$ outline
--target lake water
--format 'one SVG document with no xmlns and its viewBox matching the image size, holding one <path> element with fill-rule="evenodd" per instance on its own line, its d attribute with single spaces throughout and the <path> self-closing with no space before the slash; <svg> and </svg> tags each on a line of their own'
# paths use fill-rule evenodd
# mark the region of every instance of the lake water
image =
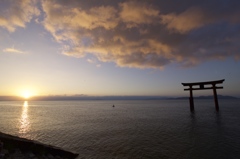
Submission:
<svg viewBox="0 0 240 159">
<path fill-rule="evenodd" d="M 106 159 L 110 158 L 129 159 L 152 159 L 150 158 L 164 159 L 240 159 L 240 100 L 219 100 L 219 105 L 220 111 L 216 112 L 213 100 L 195 100 L 195 112 L 191 113 L 189 107 L 189 102 L 186 100 L 140 100 L 134 101 L 130 100 L 124 101 L 109 100 L 109 101 L 100 100 L 98 101 L 17 101 L 0 102 L 0 131 L 14 135 L 31 139 L 56 146 L 79 153 L 79 158 L 89 158 Z M 114 103 L 115 107 L 111 107 Z"/>
</svg>

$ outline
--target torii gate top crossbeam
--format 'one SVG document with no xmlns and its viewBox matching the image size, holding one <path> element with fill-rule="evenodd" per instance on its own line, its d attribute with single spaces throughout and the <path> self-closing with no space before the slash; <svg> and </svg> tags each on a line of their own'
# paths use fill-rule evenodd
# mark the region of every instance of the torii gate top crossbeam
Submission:
<svg viewBox="0 0 240 159">
<path fill-rule="evenodd" d="M 188 89 L 184 89 L 185 91 L 192 90 L 198 90 L 213 89 L 223 89 L 223 87 L 216 87 L 216 84 L 220 84 L 223 83 L 224 79 L 220 80 L 214 81 L 201 82 L 187 83 L 182 83 L 183 86 L 189 86 L 189 87 Z M 204 86 L 206 85 L 210 85 L 210 88 L 209 86 L 207 87 Z M 200 86 L 198 87 L 196 87 L 196 86 Z M 194 86 L 195 86 L 194 88 L 193 86 Z"/>
<path fill-rule="evenodd" d="M 224 79 L 220 80 L 214 81 L 200 82 L 188 83 L 182 83 L 183 86 L 190 86 L 197 85 L 201 85 L 204 84 L 202 85 L 213 84 L 220 84 L 224 82 L 226 80 Z"/>
</svg>

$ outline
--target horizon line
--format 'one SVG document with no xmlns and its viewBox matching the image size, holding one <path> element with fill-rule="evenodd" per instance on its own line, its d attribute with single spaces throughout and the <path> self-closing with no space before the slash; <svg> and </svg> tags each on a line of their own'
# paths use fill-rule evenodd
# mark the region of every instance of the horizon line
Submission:
<svg viewBox="0 0 240 159">
<path fill-rule="evenodd" d="M 19 96 L 9 96 L 11 95 L 1 96 L 0 94 L 0 101 L 44 101 L 65 100 L 153 100 L 180 99 L 187 99 L 190 97 L 186 96 L 167 96 L 147 95 L 119 95 L 113 96 L 107 95 L 103 96 L 99 96 L 79 95 L 80 96 L 72 95 L 58 95 L 36 96 L 32 96 L 28 98 L 26 98 Z M 236 96 L 223 95 L 219 94 L 218 97 L 224 99 L 240 99 L 240 97 Z M 212 95 L 198 95 L 200 96 L 196 96 L 193 98 L 200 99 L 210 99 L 214 96 Z"/>
</svg>

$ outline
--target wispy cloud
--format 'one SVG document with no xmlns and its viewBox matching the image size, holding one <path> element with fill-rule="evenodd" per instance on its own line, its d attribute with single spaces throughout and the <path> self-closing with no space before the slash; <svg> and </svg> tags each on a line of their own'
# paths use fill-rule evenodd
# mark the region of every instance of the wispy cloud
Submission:
<svg viewBox="0 0 240 159">
<path fill-rule="evenodd" d="M 88 62 L 91 63 L 95 63 L 95 60 L 91 59 L 87 59 Z"/>
<path fill-rule="evenodd" d="M 89 59 L 88 57 L 87 62 L 89 63 L 97 65 L 95 66 L 99 68 L 100 66 L 101 68 L 101 64 L 98 64 L 98 61 L 95 59 Z"/>
<path fill-rule="evenodd" d="M 12 53 L 25 54 L 26 52 L 13 48 L 6 48 L 2 50 L 4 51 L 2 52 Z"/>
<path fill-rule="evenodd" d="M 42 24 L 53 36 L 55 40 L 63 45 L 63 54 L 74 57 L 81 58 L 88 54 L 94 55 L 99 61 L 106 62 L 114 62 L 119 66 L 124 67 L 147 68 L 163 68 L 167 65 L 174 63 L 184 67 L 188 67 L 197 65 L 209 60 L 217 60 L 232 57 L 238 59 L 240 58 L 240 21 L 239 17 L 240 13 L 240 0 L 222 1 L 211 1 L 207 2 L 203 1 L 188 1 L 188 3 L 180 3 L 176 0 L 167 1 L 161 0 L 155 0 L 147 1 L 141 0 L 137 1 L 133 0 L 97 1 L 93 0 L 87 1 L 81 1 L 69 0 L 68 2 L 55 0 L 50 1 L 44 0 L 40 1 L 42 13 L 40 12 L 34 0 L 17 1 L 9 1 L 9 16 L 0 11 L 0 26 L 7 28 L 9 31 L 13 31 L 17 27 L 22 27 L 34 17 L 41 14 L 42 20 L 37 24 Z M 17 17 L 16 21 L 7 17 Z"/>
</svg>

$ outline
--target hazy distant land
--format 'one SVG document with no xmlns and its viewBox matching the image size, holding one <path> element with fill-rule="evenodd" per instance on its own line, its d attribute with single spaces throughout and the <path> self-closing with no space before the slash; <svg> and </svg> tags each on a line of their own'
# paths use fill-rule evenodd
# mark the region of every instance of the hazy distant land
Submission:
<svg viewBox="0 0 240 159">
<path fill-rule="evenodd" d="M 173 97 L 155 96 L 84 96 L 86 95 L 73 96 L 61 95 L 63 96 L 58 95 L 60 96 L 34 96 L 28 99 L 24 99 L 23 97 L 15 96 L 0 96 L 0 101 L 21 101 L 25 100 L 32 101 L 48 101 L 75 100 L 182 100 L 190 98 L 188 97 Z M 240 99 L 240 98 L 239 98 L 232 96 L 228 96 L 218 95 L 218 98 L 221 99 Z M 213 96 L 197 96 L 193 98 L 196 99 L 213 99 Z"/>
</svg>

